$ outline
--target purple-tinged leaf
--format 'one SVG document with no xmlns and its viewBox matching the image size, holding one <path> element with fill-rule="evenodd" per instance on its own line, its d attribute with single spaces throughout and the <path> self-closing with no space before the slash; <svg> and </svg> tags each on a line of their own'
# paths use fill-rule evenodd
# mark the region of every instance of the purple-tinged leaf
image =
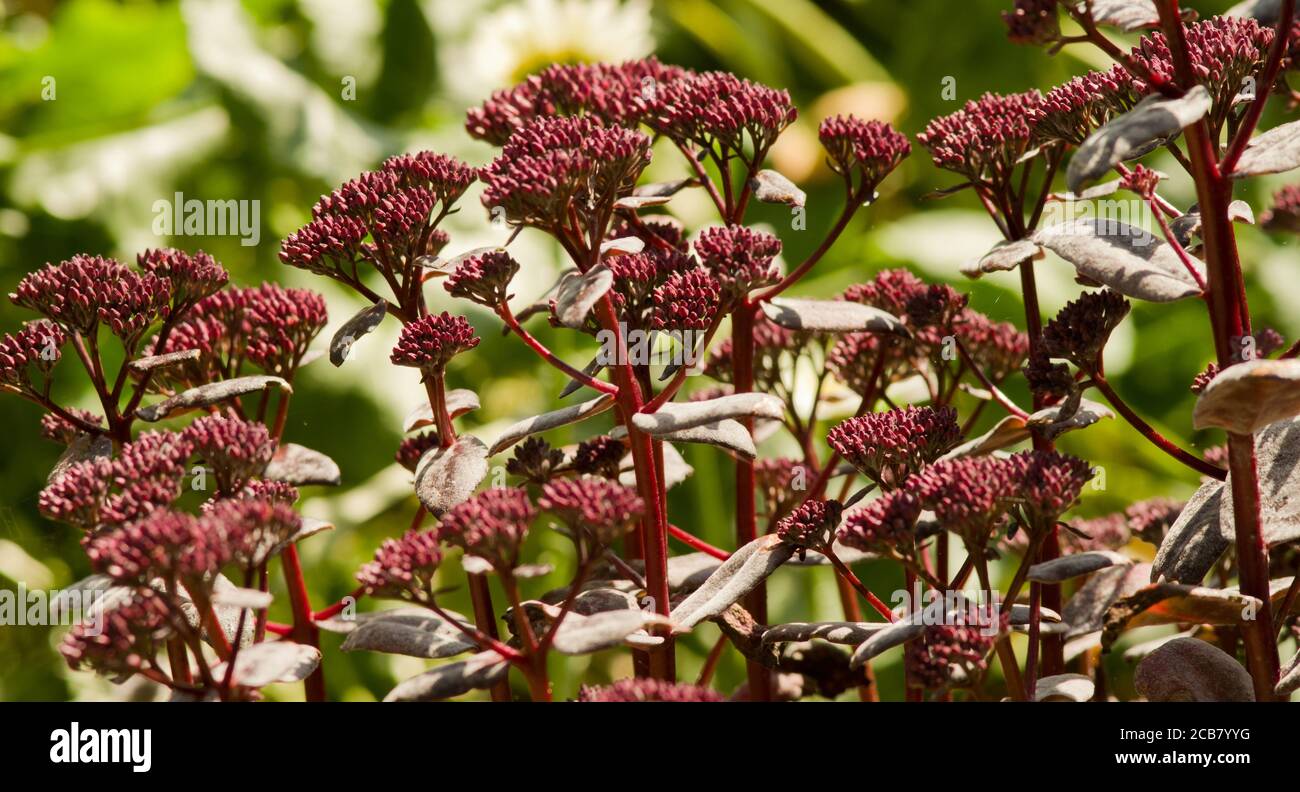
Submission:
<svg viewBox="0 0 1300 792">
<path fill-rule="evenodd" d="M 449 510 L 469 498 L 488 473 L 488 449 L 482 441 L 471 435 L 462 435 L 448 448 L 436 448 L 428 450 L 417 464 L 415 475 L 415 491 L 421 502 L 430 513 L 439 518 Z"/>
<path fill-rule="evenodd" d="M 661 436 L 713 423 L 727 419 L 766 418 L 773 420 L 783 420 L 785 411 L 784 403 L 773 395 L 760 393 L 742 393 L 701 401 L 664 403 L 656 413 L 637 413 L 632 416 L 633 425 L 641 431 L 656 436 Z"/>
<path fill-rule="evenodd" d="M 385 702 L 402 701 L 429 701 L 442 700 L 463 694 L 472 690 L 490 687 L 507 676 L 509 669 L 508 661 L 496 652 L 486 651 L 472 656 L 466 660 L 440 666 L 399 683 L 385 698 Z"/>
<path fill-rule="evenodd" d="M 793 555 L 793 548 L 774 535 L 767 535 L 759 538 L 738 549 L 694 591 L 673 609 L 670 616 L 675 632 L 687 632 L 702 621 L 718 615 L 747 594 Z"/>
<path fill-rule="evenodd" d="M 1038 244 L 1029 239 L 999 242 L 986 254 L 961 268 L 961 272 L 974 280 L 984 274 L 1001 271 L 1011 271 L 1026 262 L 1045 258 L 1045 252 Z"/>
<path fill-rule="evenodd" d="M 1093 551 L 1066 555 L 1030 566 L 1027 573 L 1029 580 L 1041 583 L 1056 583 L 1082 576 L 1110 567 L 1131 565 L 1134 561 L 1120 553 L 1109 551 Z"/>
<path fill-rule="evenodd" d="M 297 487 L 317 485 L 328 486 L 338 486 L 341 482 L 341 471 L 336 462 L 321 452 L 293 443 L 285 443 L 278 448 L 262 474 L 264 478 L 291 484 Z"/>
<path fill-rule="evenodd" d="M 478 396 L 474 391 L 466 389 L 453 389 L 446 392 L 445 396 L 446 408 L 449 414 L 450 418 L 454 419 L 471 411 L 479 409 L 481 405 Z M 427 400 L 421 402 L 408 413 L 403 421 L 403 432 L 408 433 L 427 426 L 436 425 L 436 420 L 433 414 L 431 406 Z"/>
<path fill-rule="evenodd" d="M 1214 377 L 1197 399 L 1192 422 L 1195 429 L 1218 427 L 1237 434 L 1254 434 L 1268 425 L 1300 414 L 1300 359 L 1263 359 L 1243 362 L 1230 366 Z"/>
<path fill-rule="evenodd" d="M 854 302 L 835 300 L 823 300 L 779 297 L 763 303 L 762 308 L 767 318 L 787 329 L 834 333 L 869 332 L 887 333 L 906 337 L 910 333 L 898 318 L 880 309 Z"/>
<path fill-rule="evenodd" d="M 313 647 L 284 640 L 251 645 L 241 648 L 235 660 L 233 678 L 236 684 L 247 687 L 259 688 L 270 684 L 299 682 L 307 678 L 318 667 L 321 657 L 320 651 Z M 226 664 L 222 663 L 213 668 L 213 676 L 218 679 L 225 678 Z"/>
<path fill-rule="evenodd" d="M 1250 702 L 1255 700 L 1252 678 L 1237 660 L 1208 642 L 1193 638 L 1179 637 L 1156 649 L 1138 664 L 1134 677 L 1134 685 L 1140 695 L 1152 702 L 1187 701 L 1225 701 Z"/>
<path fill-rule="evenodd" d="M 183 391 L 161 402 L 139 409 L 136 416 L 147 422 L 156 422 L 192 410 L 209 406 L 250 394 L 260 392 L 274 386 L 287 393 L 293 393 L 292 385 L 280 377 L 265 375 L 254 375 L 205 384 Z"/>
<path fill-rule="evenodd" d="M 1089 677 L 1079 674 L 1061 674 L 1041 678 L 1036 681 L 1034 701 L 1052 701 L 1086 702 L 1091 700 L 1095 693 L 1095 685 Z"/>
<path fill-rule="evenodd" d="M 807 198 L 807 194 L 785 176 L 774 170 L 765 169 L 759 171 L 750 182 L 750 187 L 753 191 L 754 196 L 763 203 L 780 204 L 796 207 L 805 207 Z"/>
<path fill-rule="evenodd" d="M 1071 191 L 1077 193 L 1087 184 L 1105 175 L 1121 162 L 1140 156 L 1179 134 L 1183 129 L 1197 122 L 1209 112 L 1213 101 L 1204 86 L 1198 85 L 1181 97 L 1175 99 L 1154 93 L 1140 101 L 1133 109 L 1104 125 L 1088 136 L 1073 156 L 1067 169 L 1067 185 Z"/>
<path fill-rule="evenodd" d="M 506 428 L 493 444 L 488 454 L 494 456 L 530 436 L 582 421 L 599 414 L 613 406 L 614 400 L 612 396 L 604 394 L 591 400 L 575 405 L 524 419 Z"/>
<path fill-rule="evenodd" d="M 818 639 L 837 644 L 855 646 L 861 644 L 875 634 L 889 627 L 890 623 L 880 622 L 816 622 L 814 623 L 793 623 L 777 625 L 766 630 L 762 636 L 762 643 L 766 645 L 789 642 L 800 642 Z"/>
<path fill-rule="evenodd" d="M 169 367 L 196 360 L 200 357 L 200 349 L 188 349 L 159 355 L 144 356 L 129 362 L 128 366 L 132 373 L 141 374 L 161 368 Z"/>
<path fill-rule="evenodd" d="M 1286 172 L 1300 167 L 1300 121 L 1292 121 L 1269 130 L 1252 139 L 1241 156 L 1232 174 L 1232 178 L 1238 178 Z"/>
<path fill-rule="evenodd" d="M 442 659 L 477 649 L 476 644 L 454 625 L 433 614 L 411 614 L 396 612 L 380 612 L 348 633 L 340 648 L 345 652 L 367 650 L 430 659 Z"/>
<path fill-rule="evenodd" d="M 1125 296 L 1152 302 L 1170 302 L 1199 295 L 1202 291 L 1187 270 L 1174 249 L 1165 242 L 1140 228 L 1104 218 L 1082 218 L 1040 230 L 1032 237 L 1037 243 L 1054 252 L 1075 267 L 1079 274 L 1091 281 L 1102 284 Z M 1204 266 L 1195 264 L 1202 273 Z"/>
<path fill-rule="evenodd" d="M 358 340 L 373 331 L 383 320 L 387 312 L 387 302 L 380 301 L 359 311 L 334 333 L 330 344 L 329 351 L 330 362 L 336 367 L 341 366 L 347 359 L 353 344 Z"/>
</svg>

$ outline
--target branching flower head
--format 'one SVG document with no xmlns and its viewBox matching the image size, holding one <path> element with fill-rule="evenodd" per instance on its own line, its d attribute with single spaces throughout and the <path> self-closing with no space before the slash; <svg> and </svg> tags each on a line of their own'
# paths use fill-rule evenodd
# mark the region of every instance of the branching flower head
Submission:
<svg viewBox="0 0 1300 792">
<path fill-rule="evenodd" d="M 485 559 L 501 574 L 507 574 L 518 564 L 518 555 L 529 527 L 537 513 L 525 490 L 514 488 L 490 488 L 451 509 L 440 521 L 437 533 L 442 542 L 462 549 L 468 554 Z"/>
<path fill-rule="evenodd" d="M 302 529 L 302 517 L 288 504 L 269 499 L 254 497 L 236 497 L 217 501 L 206 511 L 201 519 L 202 528 L 208 533 L 222 537 L 231 554 L 233 560 L 247 570 L 260 567 L 282 550 Z"/>
<path fill-rule="evenodd" d="M 104 523 L 111 525 L 131 521 L 159 508 L 170 506 L 180 494 L 182 481 L 186 473 L 186 463 L 192 451 L 189 438 L 181 433 L 166 431 L 150 431 L 139 435 L 133 442 L 123 445 L 120 452 L 111 464 L 111 485 L 114 492 L 104 502 L 101 517 Z"/>
<path fill-rule="evenodd" d="M 1095 130 L 1132 108 L 1142 96 L 1135 90 L 1131 74 L 1120 64 L 1105 71 L 1088 73 L 1073 78 L 1049 91 L 1038 104 L 1029 110 L 1035 140 L 1045 143 L 1059 142 L 1078 147 Z"/>
<path fill-rule="evenodd" d="M 501 211 L 511 223 L 550 229 L 567 228 L 571 210 L 576 211 L 584 226 L 584 234 L 597 227 L 602 232 L 616 200 L 629 194 L 651 157 L 649 138 L 639 132 L 625 128 L 608 126 L 591 117 L 539 118 L 516 131 L 503 148 L 501 155 L 480 173 L 485 186 L 481 202 L 491 211 Z"/>
<path fill-rule="evenodd" d="M 686 683 L 675 683 L 649 678 L 637 678 L 620 680 L 608 686 L 584 686 L 579 693 L 579 701 L 584 702 L 622 703 L 629 702 L 678 702 L 683 703 L 706 702 L 720 702 L 724 700 L 722 695 L 711 689 Z"/>
<path fill-rule="evenodd" d="M 133 593 L 131 600 L 115 607 L 98 609 L 89 620 L 73 626 L 58 649 L 72 670 L 91 669 L 105 675 L 120 679 L 133 675 L 147 666 L 174 631 L 173 615 L 163 595 L 149 588 L 140 588 Z"/>
<path fill-rule="evenodd" d="M 937 167 L 956 172 L 972 180 L 988 181 L 996 185 L 1005 184 L 1016 163 L 1030 147 L 1033 129 L 1031 119 L 1034 112 L 1042 105 L 1043 97 L 1038 91 L 1007 95 L 987 94 L 978 99 L 970 101 L 960 110 L 932 121 L 918 137 L 930 152 Z"/>
<path fill-rule="evenodd" d="M 776 523 L 775 532 L 783 542 L 799 549 L 802 555 L 808 548 L 816 550 L 827 546 L 840 520 L 842 505 L 839 501 L 808 498 L 788 515 Z"/>
<path fill-rule="evenodd" d="M 200 250 L 192 254 L 171 248 L 147 250 L 137 256 L 137 263 L 141 270 L 167 280 L 171 286 L 173 311 L 182 311 L 225 287 L 229 280 L 229 273 L 210 255 Z"/>
<path fill-rule="evenodd" d="M 61 415 L 53 412 L 47 413 L 41 417 L 41 434 L 43 438 L 66 446 L 71 444 L 80 436 L 86 432 L 82 424 L 102 429 L 103 425 L 102 417 L 92 412 L 75 408 L 70 408 L 65 411 L 82 423 L 74 423 Z"/>
<path fill-rule="evenodd" d="M 873 196 L 875 189 L 886 176 L 894 170 L 911 151 L 911 144 L 907 137 L 882 121 L 865 121 L 852 116 L 836 116 L 824 120 L 819 127 L 819 137 L 833 171 L 848 179 L 858 178 L 856 189 L 862 191 L 869 200 Z"/>
<path fill-rule="evenodd" d="M 445 313 L 431 314 L 405 326 L 391 355 L 391 361 L 395 365 L 419 368 L 425 371 L 441 372 L 454 356 L 477 346 L 480 341 L 473 328 L 464 317 Z"/>
<path fill-rule="evenodd" d="M 574 533 L 575 538 L 585 535 L 593 536 L 600 545 L 608 545 L 624 536 L 636 523 L 645 511 L 645 503 L 634 490 L 604 478 L 585 477 L 576 479 L 557 479 L 544 485 L 538 506 L 560 517 Z"/>
<path fill-rule="evenodd" d="M 1092 467 L 1082 459 L 1052 451 L 1034 450 L 1013 455 L 1009 461 L 1017 469 L 1015 474 L 1019 481 L 1018 496 L 1032 529 L 1045 532 L 1050 531 L 1062 515 L 1076 504 L 1083 487 L 1095 475 Z"/>
<path fill-rule="evenodd" d="M 895 551 L 905 555 L 910 555 L 915 538 L 915 526 L 922 509 L 919 499 L 907 490 L 896 490 L 872 501 L 863 508 L 847 512 L 837 532 L 837 538 L 842 544 L 867 552 L 884 552 Z"/>
<path fill-rule="evenodd" d="M 1098 370 L 1103 349 L 1115 327 L 1126 317 L 1131 307 L 1129 302 L 1119 293 L 1104 289 L 1097 292 L 1085 293 L 1078 299 L 1069 303 L 1043 329 L 1043 348 L 1050 357 L 1067 359 L 1089 374 Z"/>
<path fill-rule="evenodd" d="M 376 552 L 374 560 L 364 565 L 357 574 L 357 580 L 372 595 L 426 603 L 432 600 L 433 592 L 433 579 L 442 560 L 442 554 L 437 532 L 412 529 L 399 539 L 387 539 Z"/>
<path fill-rule="evenodd" d="M 913 683 L 923 688 L 935 690 L 951 687 L 967 687 L 977 684 L 987 669 L 987 658 L 1000 634 L 1005 628 L 1006 615 L 981 614 L 975 618 L 964 609 L 958 609 L 951 614 L 953 623 L 927 626 L 919 638 L 906 644 L 905 654 Z"/>
<path fill-rule="evenodd" d="M 124 584 L 148 585 L 156 578 L 181 581 L 189 585 L 206 586 L 230 559 L 230 549 L 220 531 L 215 531 L 201 520 L 191 515 L 166 509 L 158 509 L 139 520 L 118 528 L 95 535 L 87 544 L 86 551 L 92 566 L 96 571 Z"/>
<path fill-rule="evenodd" d="M 730 153 L 744 152 L 747 137 L 755 152 L 765 153 L 780 135 L 798 117 L 788 93 L 745 80 L 725 72 L 687 73 L 658 87 L 647 103 L 649 108 L 644 121 L 657 132 L 682 146 L 697 146 L 706 150 L 717 148 Z"/>
<path fill-rule="evenodd" d="M 509 297 L 509 284 L 519 269 L 519 263 L 504 250 L 495 250 L 463 260 L 457 268 L 444 282 L 444 287 L 451 296 L 467 299 L 478 304 L 493 308 L 504 304 Z"/>
<path fill-rule="evenodd" d="M 25 324 L 16 334 L 6 334 L 0 338 L 0 386 L 6 386 L 27 393 L 37 392 L 32 383 L 32 376 L 34 372 L 48 378 L 54 366 L 59 360 L 67 337 L 60 326 L 48 320 L 39 320 Z"/>
<path fill-rule="evenodd" d="M 1008 461 L 988 456 L 976 456 L 937 461 L 908 482 L 907 489 L 919 499 L 923 508 L 933 511 L 943 528 L 959 535 L 971 548 L 983 548 L 995 528 L 1001 523 L 1008 508 L 1013 505 L 1019 483 L 1018 466 Z"/>
<path fill-rule="evenodd" d="M 715 226 L 704 229 L 694 244 L 696 254 L 703 265 L 721 284 L 724 298 L 729 305 L 754 289 L 776 283 L 781 275 L 774 261 L 783 248 L 780 240 L 772 235 L 743 226 Z"/>
<path fill-rule="evenodd" d="M 597 476 L 613 480 L 618 479 L 623 458 L 627 455 L 627 449 L 623 441 L 608 435 L 601 435 L 582 442 L 575 451 L 572 462 L 573 469 L 582 475 Z"/>
<path fill-rule="evenodd" d="M 440 446 L 440 438 L 436 431 L 431 430 L 405 439 L 401 442 L 395 455 L 395 461 L 409 471 L 414 472 L 420 460 L 426 452 Z"/>
<path fill-rule="evenodd" d="M 115 260 L 80 254 L 57 265 L 49 265 L 26 276 L 10 296 L 15 304 L 35 311 L 68 329 L 89 337 L 101 322 L 120 338 L 132 341 L 156 321 L 167 315 L 171 298 L 171 285 L 167 279 L 149 272 L 138 272 Z"/>
<path fill-rule="evenodd" d="M 1169 528 L 1175 523 L 1185 506 L 1185 502 L 1169 498 L 1157 497 L 1132 504 L 1124 512 L 1131 533 L 1146 542 L 1159 546 Z"/>
<path fill-rule="evenodd" d="M 247 421 L 234 415 L 212 414 L 194 421 L 184 431 L 184 437 L 191 445 L 194 453 L 213 468 L 218 493 L 227 495 L 235 493 L 254 477 L 260 475 L 270 461 L 276 449 L 276 444 L 264 424 Z"/>
<path fill-rule="evenodd" d="M 804 498 L 815 477 L 815 472 L 805 463 L 789 458 L 762 458 L 754 463 L 754 473 L 756 489 L 762 493 L 767 515 L 769 522 L 779 519 Z"/>
<path fill-rule="evenodd" d="M 1027 360 L 1030 346 L 1028 336 L 1010 323 L 994 322 L 982 313 L 967 309 L 955 325 L 956 333 L 976 364 L 995 383 L 999 383 L 1021 368 Z"/>
<path fill-rule="evenodd" d="M 242 328 L 245 333 L 245 353 L 249 360 L 268 373 L 291 379 L 313 340 L 327 324 L 328 316 L 324 299 L 319 293 L 304 289 L 286 289 L 270 282 L 259 287 L 245 290 Z"/>
<path fill-rule="evenodd" d="M 663 331 L 704 331 L 710 327 L 721 308 L 721 288 L 719 282 L 707 270 L 696 268 L 671 275 L 653 294 L 654 309 L 651 316 L 653 329 Z"/>
<path fill-rule="evenodd" d="M 954 408 L 909 407 L 850 418 L 831 429 L 827 439 L 830 446 L 863 474 L 887 491 L 899 488 L 911 477 L 936 460 L 960 440 L 961 434 Z"/>
</svg>

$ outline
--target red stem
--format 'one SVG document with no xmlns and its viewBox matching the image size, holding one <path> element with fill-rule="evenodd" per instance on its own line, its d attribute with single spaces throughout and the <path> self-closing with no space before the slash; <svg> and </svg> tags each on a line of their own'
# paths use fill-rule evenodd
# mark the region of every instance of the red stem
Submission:
<svg viewBox="0 0 1300 792">
<path fill-rule="evenodd" d="M 711 545 L 688 532 L 674 525 L 668 524 L 668 531 L 669 535 L 690 547 L 720 560 L 725 561 L 730 557 L 729 553 Z"/>
<path fill-rule="evenodd" d="M 309 597 L 299 555 L 295 545 L 291 544 L 281 553 L 282 565 L 290 600 L 294 623 L 291 638 L 297 642 L 319 649 L 319 630 L 313 622 Z M 318 666 L 305 682 L 305 693 L 308 701 L 326 701 L 326 694 L 323 668 Z"/>
<path fill-rule="evenodd" d="M 1134 428 L 1154 445 L 1175 459 L 1202 474 L 1220 480 L 1226 478 L 1226 471 L 1205 461 L 1176 445 L 1162 435 L 1138 415 L 1114 390 L 1104 376 L 1099 373 L 1093 377 L 1092 382 L 1103 394 L 1112 405 Z"/>
</svg>

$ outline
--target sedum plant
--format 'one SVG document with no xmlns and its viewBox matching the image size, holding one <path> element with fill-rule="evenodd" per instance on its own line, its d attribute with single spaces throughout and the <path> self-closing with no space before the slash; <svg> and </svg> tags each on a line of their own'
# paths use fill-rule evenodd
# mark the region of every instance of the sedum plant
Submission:
<svg viewBox="0 0 1300 792">
<path fill-rule="evenodd" d="M 1017 270 L 1025 309 L 1024 330 L 973 311 L 962 292 L 888 269 L 830 299 L 792 296 L 913 148 L 908 138 L 882 122 L 835 116 L 818 128 L 827 164 L 843 185 L 843 206 L 808 257 L 783 269 L 780 236 L 746 223 L 755 202 L 803 208 L 806 195 L 766 161 L 797 113 L 787 93 L 724 73 L 700 73 L 656 62 L 551 66 L 469 112 L 466 131 L 499 150 L 482 168 L 429 152 L 394 157 L 319 199 L 310 222 L 282 243 L 282 262 L 347 285 L 370 303 L 335 332 L 327 354 L 342 366 L 353 344 L 389 317 L 403 325 L 390 364 L 419 369 L 427 401 L 410 416 L 395 459 L 414 475 L 415 514 L 409 532 L 386 541 L 357 575 L 356 597 L 399 600 L 407 607 L 348 616 L 343 602 L 314 611 L 295 543 L 326 527 L 296 513 L 297 487 L 338 484 L 339 468 L 314 450 L 281 442 L 295 374 L 327 320 L 320 297 L 302 290 L 228 287 L 225 271 L 202 252 L 147 251 L 136 268 L 85 255 L 28 275 L 11 298 L 42 316 L 0 343 L 3 389 L 45 407 L 44 434 L 69 448 L 39 500 L 44 514 L 82 529 L 96 585 L 114 594 L 96 620 L 74 627 L 62 646 L 69 663 L 120 678 L 141 674 L 187 698 L 254 698 L 266 683 L 305 680 L 308 699 L 325 696 L 318 631 L 345 632 L 344 648 L 449 660 L 394 687 L 389 700 L 436 700 L 487 689 L 494 700 L 550 700 L 552 658 L 621 649 L 631 653 L 635 677 L 581 690 L 580 701 L 717 701 L 877 695 L 872 661 L 901 646 L 908 700 L 1106 698 L 1100 654 L 1136 626 L 1179 625 L 1180 638 L 1135 648 L 1138 693 L 1150 699 L 1280 699 L 1300 685 L 1296 661 L 1279 662 L 1280 634 L 1294 627 L 1296 522 L 1286 502 L 1297 468 L 1298 346 L 1252 324 L 1233 227 L 1251 213 L 1232 193 L 1240 179 L 1300 168 L 1299 121 L 1258 132 L 1266 102 L 1287 94 L 1296 36 L 1294 0 L 1244 3 L 1230 16 L 1196 20 L 1174 0 L 1019 0 L 1005 16 L 1012 41 L 1048 47 L 1096 45 L 1116 63 L 1047 91 L 983 96 L 926 125 L 917 142 L 954 181 L 939 191 L 973 193 L 1005 239 L 966 268 L 966 275 Z M 1190 385 L 1198 395 L 1193 428 L 1223 430 L 1227 445 L 1200 456 L 1160 433 L 1126 403 L 1105 374 L 1105 346 L 1136 300 L 1165 304 L 1190 298 L 1205 303 L 1214 357 Z M 570 379 L 553 412 L 523 418 L 489 442 L 456 428 L 478 397 L 448 381 L 448 363 L 480 343 L 465 316 L 429 309 L 429 291 L 440 284 L 449 297 L 486 307 L 526 349 Z M 1055 449 L 1057 438 L 1118 414 L 1145 441 L 1204 477 L 1187 504 L 1157 498 L 1090 520 L 1075 514 L 1094 465 Z M 668 518 L 672 489 L 691 473 L 677 446 L 698 443 L 733 461 L 734 543 L 716 548 Z M 841 609 L 773 625 L 764 581 L 780 568 L 830 567 Z M 559 282 L 516 312 L 512 242 L 521 233 L 548 235 L 569 259 Z M 440 225 L 478 181 L 485 210 L 511 230 L 498 247 L 461 251 Z M 529 532 L 555 529 L 571 543 L 576 573 L 564 587 L 524 597 L 543 568 L 526 557 Z M 1094 217 L 1051 224 L 1052 208 L 1124 191 L 1152 210 L 1154 231 Z M 1041 314 L 1034 273 L 1049 251 L 1074 267 L 1083 292 L 1052 318 Z M 65 348 L 72 348 L 103 409 L 93 414 L 54 403 L 49 384 Z M 697 680 L 679 678 L 675 639 L 709 621 L 722 631 Z M 1170 153 L 1196 188 L 1197 204 L 1181 208 L 1160 194 L 1166 176 L 1142 161 L 1156 151 Z M 702 191 L 717 214 L 710 226 L 688 229 L 660 209 L 685 190 Z M 854 571 L 868 558 L 900 569 L 909 597 L 892 606 Z M 584 334 L 590 363 L 565 361 L 526 325 Z M 740 690 L 716 690 L 712 671 L 731 648 L 745 656 L 748 680 Z M 266 620 L 271 570 L 285 575 L 294 619 L 288 626 Z M 1279 233 L 1296 231 L 1294 189 L 1280 191 L 1263 224 Z M 655 154 L 680 157 L 681 179 L 649 184 L 643 174 Z M 577 447 L 552 447 L 546 433 L 580 423 L 591 431 Z M 441 595 L 464 580 L 474 608 L 468 616 L 444 608 Z M 799 456 L 775 458 L 758 450 L 773 433 L 787 434 Z M 812 400 L 796 397 L 793 370 L 819 371 Z M 636 353 L 648 333 L 673 353 L 668 364 Z M 184 428 L 138 432 L 136 425 L 200 413 Z M 110 375 L 100 345 L 117 344 L 126 363 Z M 196 470 L 205 478 L 194 509 L 181 503 Z M 509 486 L 484 486 L 494 459 L 507 470 Z M 1136 541 L 1157 547 L 1153 564 L 1123 551 Z M 1116 44 L 1107 28 L 1141 36 L 1131 50 Z M 993 560 L 1009 560 L 1010 579 L 994 579 Z M 691 374 L 710 382 L 685 394 Z"/>
</svg>

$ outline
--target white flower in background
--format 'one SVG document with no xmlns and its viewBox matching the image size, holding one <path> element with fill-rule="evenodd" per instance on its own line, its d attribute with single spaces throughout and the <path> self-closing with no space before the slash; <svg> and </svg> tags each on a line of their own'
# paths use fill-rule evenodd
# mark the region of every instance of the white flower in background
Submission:
<svg viewBox="0 0 1300 792">
<path fill-rule="evenodd" d="M 508 86 L 553 62 L 615 62 L 647 56 L 653 51 L 655 42 L 651 30 L 650 0 L 517 0 L 502 4 L 496 11 L 472 16 L 458 46 L 449 47 L 442 67 L 450 88 L 462 96 L 477 100 L 490 91 Z"/>
<path fill-rule="evenodd" d="M 335 76 L 353 76 L 362 84 L 369 84 L 377 76 L 381 62 L 379 38 L 383 25 L 383 17 L 377 0 L 299 0 L 299 6 L 304 16 L 312 22 L 311 46 L 328 72 Z"/>
</svg>

